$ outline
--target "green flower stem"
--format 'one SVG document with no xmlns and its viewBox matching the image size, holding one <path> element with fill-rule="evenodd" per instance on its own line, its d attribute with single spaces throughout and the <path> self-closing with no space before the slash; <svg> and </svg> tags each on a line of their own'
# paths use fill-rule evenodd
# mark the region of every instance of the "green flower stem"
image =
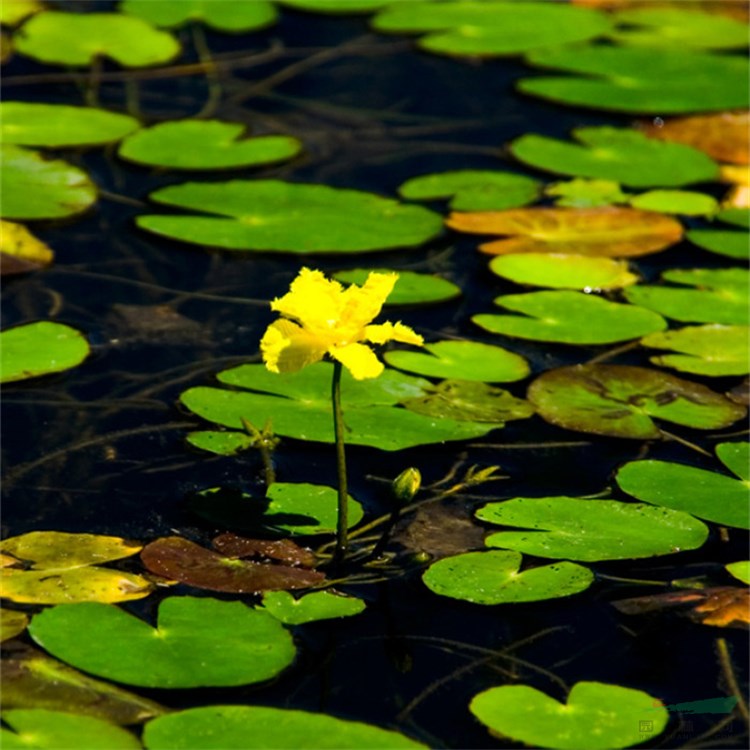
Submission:
<svg viewBox="0 0 750 750">
<path fill-rule="evenodd" d="M 343 416 L 341 405 L 340 386 L 342 367 L 340 362 L 334 361 L 331 396 L 332 400 L 333 417 L 337 462 L 338 484 L 338 504 L 337 527 L 336 548 L 333 559 L 333 563 L 340 563 L 346 556 L 348 549 L 348 499 Z"/>
</svg>

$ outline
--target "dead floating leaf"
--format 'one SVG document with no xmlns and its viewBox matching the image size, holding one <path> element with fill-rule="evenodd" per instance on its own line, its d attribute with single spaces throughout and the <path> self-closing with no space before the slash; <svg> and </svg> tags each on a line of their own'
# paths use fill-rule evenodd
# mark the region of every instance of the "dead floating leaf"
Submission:
<svg viewBox="0 0 750 750">
<path fill-rule="evenodd" d="M 720 177 L 722 182 L 730 184 L 732 186 L 722 201 L 722 208 L 750 208 L 750 169 L 744 165 L 724 165 L 720 167 Z"/>
<path fill-rule="evenodd" d="M 536 252 L 566 253 L 590 256 L 621 257 L 642 256 L 660 251 L 679 241 L 683 234 L 683 227 L 676 219 L 662 214 L 625 207 L 606 206 L 590 208 L 567 208 L 535 207 L 494 212 L 482 212 L 452 213 L 446 221 L 447 226 L 458 231 L 477 234 L 509 235 L 508 239 L 497 240 L 479 245 L 480 251 L 493 255 Z"/>
<path fill-rule="evenodd" d="M 581 6 L 606 10 L 619 10 L 627 8 L 671 8 L 685 10 L 685 0 L 571 0 L 572 4 Z M 746 22 L 750 17 L 750 9 L 744 0 L 694 0 L 690 4 L 690 9 L 707 13 L 725 16 Z"/>
<path fill-rule="evenodd" d="M 37 270 L 52 263 L 54 256 L 53 251 L 43 242 L 37 238 L 22 224 L 0 220 L 0 275 L 4 276 L 21 274 Z"/>
<path fill-rule="evenodd" d="M 263 591 L 301 589 L 315 585 L 326 579 L 322 572 L 288 566 L 246 561 L 220 554 L 180 537 L 173 536 L 159 539 L 147 545 L 141 552 L 141 558 L 145 566 L 154 574 L 199 588 L 232 593 L 255 593 Z"/>
<path fill-rule="evenodd" d="M 212 545 L 218 552 L 229 557 L 243 558 L 250 557 L 260 557 L 275 560 L 289 565 L 310 568 L 314 567 L 316 562 L 315 556 L 311 551 L 300 546 L 289 539 L 271 540 L 253 539 L 239 536 L 232 533 L 225 533 L 212 540 Z"/>
<path fill-rule="evenodd" d="M 669 119 L 657 125 L 651 122 L 641 125 L 642 132 L 650 138 L 689 145 L 702 151 L 718 161 L 738 165 L 746 165 L 750 163 L 750 139 L 748 135 L 750 124 L 750 113 L 744 112 L 726 112 Z"/>
</svg>

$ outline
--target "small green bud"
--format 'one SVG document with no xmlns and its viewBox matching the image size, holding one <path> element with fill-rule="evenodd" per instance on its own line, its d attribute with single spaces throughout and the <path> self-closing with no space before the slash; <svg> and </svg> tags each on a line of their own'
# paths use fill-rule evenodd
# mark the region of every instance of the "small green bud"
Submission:
<svg viewBox="0 0 750 750">
<path fill-rule="evenodd" d="M 405 504 L 409 503 L 420 489 L 421 483 L 421 475 L 418 469 L 411 467 L 402 472 L 392 483 L 392 491 L 394 496 L 400 503 Z"/>
</svg>

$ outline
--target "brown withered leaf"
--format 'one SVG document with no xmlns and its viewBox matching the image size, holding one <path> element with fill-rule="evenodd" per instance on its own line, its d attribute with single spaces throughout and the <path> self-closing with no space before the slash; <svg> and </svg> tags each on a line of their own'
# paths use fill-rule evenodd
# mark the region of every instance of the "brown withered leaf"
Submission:
<svg viewBox="0 0 750 750">
<path fill-rule="evenodd" d="M 0 275 L 5 276 L 27 273 L 39 269 L 52 263 L 54 256 L 53 251 L 43 242 L 37 238 L 22 224 L 0 220 Z"/>
<path fill-rule="evenodd" d="M 619 10 L 627 8 L 671 8 L 685 10 L 685 0 L 571 0 L 572 4 L 592 8 L 607 10 Z M 742 21 L 747 21 L 750 17 L 750 8 L 745 0 L 693 0 L 690 4 L 691 10 L 698 10 L 716 15 L 722 15 Z"/>
<path fill-rule="evenodd" d="M 311 551 L 300 546 L 289 539 L 272 540 L 254 539 L 239 536 L 229 532 L 220 535 L 212 540 L 212 547 L 225 556 L 238 558 L 257 557 L 264 558 L 278 561 L 288 565 L 310 568 L 314 567 L 316 562 L 315 556 Z"/>
<path fill-rule="evenodd" d="M 674 218 L 658 213 L 626 207 L 568 208 L 536 207 L 497 211 L 452 213 L 445 223 L 451 228 L 466 233 L 507 235 L 508 238 L 485 243 L 479 246 L 480 251 L 493 255 L 535 252 L 566 253 L 590 256 L 631 257 L 655 253 L 679 241 L 683 233 L 683 226 Z"/>
<path fill-rule="evenodd" d="M 700 620 L 703 624 L 724 627 L 748 627 L 750 623 L 750 588 L 742 587 L 722 587 L 709 590 L 708 595 L 704 601 L 693 609 L 693 612 L 700 615 Z"/>
<path fill-rule="evenodd" d="M 691 146 L 706 153 L 717 161 L 746 166 L 750 161 L 750 112 L 740 112 L 725 112 L 710 114 L 671 118 L 656 125 L 652 122 L 644 123 L 641 127 L 643 133 L 649 137 L 660 140 L 680 143 Z"/>
</svg>

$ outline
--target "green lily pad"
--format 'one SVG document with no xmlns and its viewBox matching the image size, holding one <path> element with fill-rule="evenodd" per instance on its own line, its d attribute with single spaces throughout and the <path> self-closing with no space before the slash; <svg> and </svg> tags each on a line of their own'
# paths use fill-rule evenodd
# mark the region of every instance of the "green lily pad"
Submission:
<svg viewBox="0 0 750 750">
<path fill-rule="evenodd" d="M 308 588 L 325 580 L 325 575 L 319 572 L 290 566 L 242 560 L 212 551 L 181 537 L 172 536 L 158 539 L 150 543 L 141 551 L 141 558 L 146 568 L 153 573 L 164 578 L 181 582 L 198 588 L 233 593 L 256 593 L 262 591 Z"/>
<path fill-rule="evenodd" d="M 140 127 L 140 123 L 133 117 L 97 108 L 14 101 L 0 102 L 0 133 L 3 143 L 42 147 L 98 145 L 117 141 Z"/>
<path fill-rule="evenodd" d="M 483 552 L 470 552 L 442 559 L 431 565 L 423 575 L 423 581 L 429 589 L 438 594 L 479 604 L 491 605 L 545 600 L 573 595 L 587 589 L 594 580 L 593 573 L 586 567 L 570 562 L 561 562 L 529 569 L 519 573 L 522 557 L 520 553 L 509 551 L 487 551 Z"/>
<path fill-rule="evenodd" d="M 687 232 L 685 236 L 690 242 L 699 247 L 724 256 L 744 260 L 750 259 L 750 232 L 728 229 L 693 229 Z M 716 217 L 726 222 L 725 212 L 721 212 Z M 742 223 L 737 225 L 743 227 Z"/>
<path fill-rule="evenodd" d="M 360 748 L 364 750 L 414 750 L 427 747 L 397 732 L 354 721 L 348 721 L 323 714 L 296 710 L 236 705 L 208 706 L 175 712 L 147 723 L 144 732 L 144 745 L 149 750 L 214 750 L 219 747 L 223 750 L 288 750 L 293 747 L 314 750 L 340 750 L 344 748 Z"/>
<path fill-rule="evenodd" d="M 501 347 L 472 341 L 459 341 L 447 340 L 427 344 L 423 347 L 423 351 L 415 352 L 403 350 L 393 350 L 385 353 L 384 358 L 389 364 L 402 370 L 433 378 L 448 378 L 468 381 L 491 382 L 510 382 L 520 380 L 526 377 L 530 371 L 529 365 L 524 358 Z"/>
<path fill-rule="evenodd" d="M 556 206 L 575 208 L 589 208 L 628 203 L 629 195 L 622 191 L 618 182 L 610 180 L 575 178 L 574 179 L 550 184 L 544 188 L 545 195 L 552 196 Z"/>
<path fill-rule="evenodd" d="M 641 344 L 647 347 L 670 350 L 677 353 L 649 357 L 652 363 L 661 366 L 671 367 L 680 371 L 707 376 L 726 376 L 747 374 L 750 370 L 750 326 L 727 326 L 715 325 L 692 326 L 648 335 L 641 340 Z"/>
<path fill-rule="evenodd" d="M 50 219 L 71 216 L 85 211 L 97 200 L 96 188 L 85 172 L 61 160 L 46 160 L 39 153 L 11 145 L 3 145 L 0 149 L 2 168 L 0 187 L 3 197 L 1 212 L 2 218 L 17 219 Z"/>
<path fill-rule="evenodd" d="M 234 181 L 219 183 L 186 183 L 158 190 L 149 196 L 157 202 L 203 212 L 202 216 L 148 215 L 137 217 L 138 226 L 161 235 L 187 242 L 236 250 L 252 250 L 309 253 L 355 252 L 420 245 L 437 235 L 442 229 L 441 217 L 423 207 L 403 205 L 396 201 L 365 192 L 314 185 L 293 184 L 274 180 Z"/>
<path fill-rule="evenodd" d="M 550 370 L 539 376 L 529 387 L 527 397 L 542 418 L 551 423 L 567 429 L 625 438 L 650 439 L 661 437 L 661 432 L 652 419 L 660 419 L 697 429 L 719 429 L 734 423 L 746 414 L 745 408 L 700 384 L 690 382 L 659 371 L 623 365 L 580 365 Z"/>
<path fill-rule="evenodd" d="M 365 13 L 377 10 L 391 2 L 393 0 L 277 0 L 283 5 L 292 8 L 305 11 L 327 14 L 336 14 Z"/>
<path fill-rule="evenodd" d="M 559 289 L 573 289 L 588 292 L 593 290 L 616 289 L 636 283 L 639 277 L 629 271 L 627 262 L 604 257 L 569 254 L 541 253 L 519 253 L 494 257 L 490 263 L 490 270 L 497 275 L 517 283 Z"/>
<path fill-rule="evenodd" d="M 632 197 L 629 201 L 630 205 L 642 210 L 690 216 L 698 216 L 713 215 L 718 209 L 718 202 L 712 196 L 696 192 L 676 190 L 654 190 Z"/>
<path fill-rule="evenodd" d="M 262 165 L 288 160 L 300 152 L 302 145 L 295 137 L 273 135 L 242 138 L 246 125 L 215 120 L 182 120 L 158 124 L 133 134 L 121 143 L 117 154 L 123 158 L 143 165 L 188 170 L 221 169 Z"/>
<path fill-rule="evenodd" d="M 202 22 L 218 31 L 233 32 L 250 31 L 267 27 L 277 20 L 278 13 L 274 5 L 266 0 L 124 0 L 120 3 L 119 10 L 124 13 L 141 18 L 155 26 L 173 28 L 197 21 Z"/>
<path fill-rule="evenodd" d="M 138 750 L 142 747 L 139 741 L 131 732 L 97 718 L 58 711 L 39 709 L 15 709 L 3 712 L 3 720 L 11 729 L 0 728 L 0 738 L 3 748 L 25 750 L 32 748 L 43 750 L 100 750 L 105 747 L 109 750 Z"/>
<path fill-rule="evenodd" d="M 698 517 L 724 525 L 745 529 L 750 528 L 750 483 L 747 478 L 736 479 L 725 475 L 685 465 L 655 460 L 642 460 L 627 463 L 617 471 L 616 480 L 622 490 L 642 501 L 686 512 Z M 747 465 L 749 458 L 748 443 L 730 443 L 731 450 L 740 452 Z M 746 464 L 742 470 L 745 475 L 747 471 Z"/>
<path fill-rule="evenodd" d="M 66 325 L 44 321 L 19 326 L 0 332 L 0 343 L 3 355 L 0 361 L 0 382 L 12 382 L 29 378 L 66 370 L 81 363 L 90 353 L 88 342 L 82 333 Z"/>
<path fill-rule="evenodd" d="M 750 275 L 747 270 L 739 268 L 720 269 L 677 269 L 664 272 L 661 279 L 678 284 L 682 287 L 666 286 L 636 285 L 624 291 L 628 301 L 655 311 L 669 318 L 686 322 L 713 323 L 729 325 L 750 325 Z M 693 289 L 683 288 L 687 286 L 697 287 Z"/>
<path fill-rule="evenodd" d="M 515 173 L 487 170 L 459 170 L 425 175 L 406 180 L 398 189 L 401 197 L 413 200 L 430 200 L 451 198 L 450 207 L 455 210 L 473 211 L 482 210 L 501 210 L 525 205 L 534 201 L 539 195 L 541 186 L 538 181 Z"/>
<path fill-rule="evenodd" d="M 728 224 L 746 229 L 750 229 L 750 212 L 742 208 L 728 208 L 721 211 L 715 217 L 720 221 Z"/>
<path fill-rule="evenodd" d="M 598 499 L 591 500 L 568 497 L 547 497 L 543 498 L 516 498 L 486 505 L 476 512 L 476 517 L 489 523 L 522 529 L 521 531 L 503 531 L 489 535 L 485 541 L 487 546 L 513 550 L 539 557 L 564 559 L 588 562 L 608 560 L 652 557 L 700 547 L 708 537 L 708 527 L 686 513 L 640 504 Z"/>
<path fill-rule="evenodd" d="M 29 618 L 25 613 L 13 610 L 2 608 L 0 611 L 0 643 L 11 639 L 24 632 L 28 624 Z"/>
<path fill-rule="evenodd" d="M 734 577 L 744 583 L 750 584 L 750 560 L 745 560 L 727 564 L 725 567 L 728 572 Z"/>
<path fill-rule="evenodd" d="M 619 44 L 655 47 L 708 49 L 747 48 L 747 25 L 737 20 L 721 15 L 690 8 L 657 8 L 631 8 L 619 11 L 614 16 L 618 28 L 610 34 L 611 38 Z"/>
<path fill-rule="evenodd" d="M 747 86 L 748 66 L 746 57 L 681 50 L 592 45 L 557 45 L 533 51 L 526 56 L 526 62 L 534 66 L 557 69 L 581 76 L 544 76 L 522 79 L 516 86 L 524 93 L 563 103 L 593 108 L 649 115 L 720 111 L 728 109 L 746 109 L 750 104 Z"/>
<path fill-rule="evenodd" d="M 45 6 L 38 0 L 5 0 L 0 7 L 0 23 L 4 26 L 15 26 L 30 15 L 45 10 Z"/>
<path fill-rule="evenodd" d="M 268 680 L 286 668 L 294 659 L 295 649 L 290 635 L 278 621 L 267 613 L 250 608 L 239 602 L 227 602 L 207 598 L 169 597 L 160 603 L 157 629 L 112 605 L 89 603 L 61 605 L 44 610 L 33 618 L 29 631 L 33 639 L 52 655 L 86 672 L 118 682 L 145 687 L 176 688 L 243 685 Z"/>
<path fill-rule="evenodd" d="M 427 396 L 407 399 L 401 402 L 404 407 L 417 413 L 438 418 L 450 418 L 462 421 L 485 422 L 490 423 L 497 427 L 502 427 L 507 421 L 527 418 L 533 415 L 535 409 L 526 401 L 515 397 L 507 391 L 481 382 L 458 380 L 446 380 L 428 389 Z"/>
<path fill-rule="evenodd" d="M 331 412 L 330 393 L 332 365 L 323 361 L 292 374 L 272 374 L 262 365 L 246 365 L 219 373 L 218 379 L 228 385 L 250 390 L 235 391 L 206 387 L 191 388 L 181 394 L 180 400 L 188 409 L 204 419 L 235 429 L 242 428 L 242 418 L 249 419 L 255 424 L 266 424 L 270 419 L 275 434 L 298 439 L 334 443 Z M 376 379 L 356 381 L 345 371 L 342 377 L 342 399 L 345 423 L 348 429 L 346 443 L 371 446 L 390 451 L 418 445 L 473 438 L 487 433 L 492 427 L 486 424 L 425 417 L 396 406 L 405 398 L 425 395 L 430 382 L 393 371 L 387 371 Z"/>
<path fill-rule="evenodd" d="M 750 443 L 744 442 L 726 442 L 717 445 L 715 450 L 718 457 L 723 464 L 734 474 L 745 482 L 750 482 Z"/>
<path fill-rule="evenodd" d="M 579 144 L 572 143 L 534 134 L 524 135 L 510 144 L 511 153 L 522 162 L 537 168 L 564 175 L 610 180 L 632 187 L 675 186 L 715 179 L 718 175 L 718 165 L 703 152 L 683 144 L 651 139 L 636 130 L 604 126 L 574 129 L 573 135 Z"/>
<path fill-rule="evenodd" d="M 639 744 L 659 735 L 667 725 L 669 714 L 657 699 L 644 692 L 620 686 L 594 682 L 578 682 L 571 690 L 565 705 L 534 688 L 523 685 L 508 685 L 492 688 L 476 695 L 471 701 L 470 710 L 493 733 L 527 745 L 558 750 L 613 750 Z"/>
<path fill-rule="evenodd" d="M 641 307 L 615 303 L 596 296 L 574 291 L 542 291 L 531 293 L 501 296 L 495 299 L 495 304 L 523 315 L 479 314 L 472 316 L 472 321 L 484 329 L 494 333 L 525 339 L 581 345 L 607 344 L 630 340 L 666 328 L 666 322 L 661 316 Z"/>
<path fill-rule="evenodd" d="M 277 591 L 264 594 L 261 607 L 286 625 L 298 625 L 316 621 L 352 616 L 361 613 L 366 607 L 364 600 L 355 597 L 345 596 L 329 591 L 312 592 L 297 599 L 286 591 Z"/>
<path fill-rule="evenodd" d="M 154 702 L 108 683 L 93 678 L 49 657 L 36 649 L 29 648 L 3 659 L 3 709 L 14 708 L 33 708 L 66 711 L 99 718 L 116 724 L 127 725 L 139 723 L 164 713 L 166 709 Z"/>
<path fill-rule="evenodd" d="M 233 431 L 213 431 L 208 430 L 190 432 L 186 437 L 187 442 L 197 448 L 220 455 L 233 455 L 252 448 L 255 443 L 255 438 L 245 433 Z"/>
<path fill-rule="evenodd" d="M 126 67 L 143 67 L 167 62 L 173 59 L 180 51 L 179 43 L 170 33 L 158 30 L 142 19 L 116 13 L 84 13 L 80 14 L 55 11 L 47 11 L 34 16 L 24 24 L 14 37 L 15 48 L 20 53 L 45 63 L 72 66 L 89 66 L 97 57 L 107 57 Z"/>
<path fill-rule="evenodd" d="M 455 0 L 438 3 L 392 3 L 374 17 L 371 25 L 378 31 L 402 33 L 429 32 L 417 42 L 422 49 L 443 54 L 492 56 L 515 55 L 535 48 L 563 44 L 590 39 L 606 33 L 612 26 L 607 16 L 595 10 L 553 3 L 537 2 L 505 2 L 493 0 L 477 3 L 464 0 Z"/>
<path fill-rule="evenodd" d="M 427 304 L 441 302 L 453 299 L 461 295 L 461 289 L 454 283 L 436 275 L 420 273 L 409 271 L 397 271 L 399 278 L 383 306 Z M 337 272 L 332 277 L 343 283 L 362 285 L 367 279 L 371 272 L 382 273 L 393 273 L 393 269 L 366 269 L 361 268 Z"/>
</svg>

